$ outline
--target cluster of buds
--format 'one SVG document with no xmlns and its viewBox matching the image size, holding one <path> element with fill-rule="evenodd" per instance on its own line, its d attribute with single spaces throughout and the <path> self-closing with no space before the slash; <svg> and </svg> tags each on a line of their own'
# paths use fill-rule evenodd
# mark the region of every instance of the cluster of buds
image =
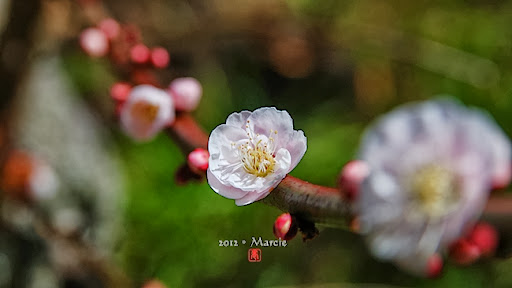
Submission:
<svg viewBox="0 0 512 288">
<path fill-rule="evenodd" d="M 495 252 L 498 245 L 498 234 L 495 228 L 489 224 L 481 222 L 476 224 L 466 236 L 459 239 L 453 243 L 449 249 L 449 258 L 459 265 L 469 265 L 482 258 L 486 258 L 494 255 Z"/>
<path fill-rule="evenodd" d="M 126 64 L 149 66 L 161 69 L 167 67 L 170 61 L 170 57 L 168 51 L 164 48 L 158 46 L 151 48 L 142 43 L 139 30 L 135 26 L 129 25 L 121 25 L 114 19 L 108 18 L 103 20 L 95 27 L 87 28 L 81 32 L 80 39 L 80 46 L 90 57 L 103 57 L 108 55 L 114 62 L 125 65 Z"/>
<path fill-rule="evenodd" d="M 107 56 L 125 75 L 129 75 L 128 81 L 121 81 L 113 84 L 110 91 L 110 95 L 116 104 L 116 110 L 124 131 L 132 138 L 138 141 L 148 141 L 166 127 L 174 123 L 176 112 L 182 111 L 190 112 L 196 109 L 202 96 L 202 86 L 195 78 L 187 77 L 174 79 L 166 88 L 162 89 L 157 80 L 151 68 L 163 69 L 168 66 L 170 59 L 169 53 L 165 48 L 159 47 L 150 48 L 142 43 L 140 33 L 136 26 L 130 25 L 121 25 L 114 19 L 108 18 L 101 21 L 96 26 L 83 30 L 80 36 L 80 45 L 87 55 L 94 57 L 102 57 Z"/>
</svg>

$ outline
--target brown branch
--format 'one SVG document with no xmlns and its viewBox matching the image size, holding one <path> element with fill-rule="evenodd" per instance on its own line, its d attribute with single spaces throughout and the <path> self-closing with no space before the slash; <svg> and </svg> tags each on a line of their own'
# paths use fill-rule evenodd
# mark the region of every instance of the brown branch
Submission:
<svg viewBox="0 0 512 288">
<path fill-rule="evenodd" d="M 183 152 L 186 155 L 196 148 L 202 148 L 207 149 L 208 143 L 208 135 L 204 131 L 197 123 L 190 114 L 186 113 L 179 113 L 173 125 L 166 130 L 168 134 L 175 142 L 180 148 Z"/>
<path fill-rule="evenodd" d="M 313 222 L 347 229 L 347 224 L 353 216 L 350 202 L 344 199 L 339 189 L 316 185 L 288 175 L 283 180 L 267 197 L 260 202 L 276 207 L 280 210 L 298 215 L 304 219 Z M 488 201 L 482 219 L 494 225 L 500 233 L 502 239 L 498 253 L 502 256 L 512 255 L 512 226 L 509 222 L 512 218 L 512 196 L 492 194 Z M 183 150 L 187 154 L 196 147 L 207 147 L 208 138 L 190 115 L 179 115 L 174 125 L 168 129 L 168 132 Z"/>
<path fill-rule="evenodd" d="M 263 203 L 274 206 L 283 211 L 289 212 L 293 214 L 301 216 L 301 218 L 317 223 L 339 226 L 345 227 L 351 216 L 351 204 L 343 198 L 341 193 L 337 188 L 326 187 L 309 183 L 300 179 L 287 175 L 282 181 L 266 198 L 262 199 Z"/>
</svg>

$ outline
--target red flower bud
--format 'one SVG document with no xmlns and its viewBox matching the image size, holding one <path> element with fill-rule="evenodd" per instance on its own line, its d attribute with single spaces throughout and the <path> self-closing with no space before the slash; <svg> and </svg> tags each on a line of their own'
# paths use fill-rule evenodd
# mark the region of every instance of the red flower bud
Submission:
<svg viewBox="0 0 512 288">
<path fill-rule="evenodd" d="M 481 222 L 476 224 L 471 232 L 468 236 L 468 240 L 478 247 L 482 256 L 492 256 L 494 253 L 498 245 L 498 234 L 494 227 L 486 223 Z"/>
<path fill-rule="evenodd" d="M 443 261 L 442 257 L 438 254 L 434 254 L 428 259 L 427 264 L 427 277 L 432 278 L 438 277 L 441 274 L 443 266 Z"/>
<path fill-rule="evenodd" d="M 464 238 L 458 240 L 453 244 L 452 244 L 449 250 L 449 257 L 456 263 L 460 265 L 469 265 L 475 262 L 480 258 L 481 254 L 479 247 L 473 243 Z"/>
<path fill-rule="evenodd" d="M 368 176 L 369 172 L 369 168 L 367 164 L 363 161 L 359 160 L 354 160 L 347 163 L 343 168 L 340 175 L 339 180 L 339 185 L 345 197 L 350 200 L 354 200 L 357 196 L 359 191 L 359 187 L 363 180 Z"/>
<path fill-rule="evenodd" d="M 134 46 L 133 46 L 130 51 L 130 58 L 134 63 L 141 64 L 145 63 L 149 60 L 150 56 L 150 51 L 148 47 L 143 44 L 138 44 Z"/>
<path fill-rule="evenodd" d="M 103 20 L 99 23 L 98 27 L 107 37 L 110 40 L 117 38 L 119 36 L 121 29 L 119 23 L 115 20 L 111 18 L 108 18 Z"/>
<path fill-rule="evenodd" d="M 273 231 L 275 236 L 278 238 L 285 240 L 290 240 L 294 238 L 297 233 L 298 229 L 296 221 L 289 213 L 284 213 L 277 218 L 274 224 Z"/>
<path fill-rule="evenodd" d="M 202 148 L 198 148 L 189 153 L 189 154 L 187 158 L 187 162 L 191 170 L 199 174 L 204 173 L 208 168 L 208 166 L 209 154 L 207 150 Z"/>
<path fill-rule="evenodd" d="M 117 101 L 122 102 L 126 101 L 127 98 L 132 88 L 130 84 L 126 82 L 118 82 L 113 85 L 112 86 L 110 90 L 110 94 L 112 98 L 113 99 Z"/>
<path fill-rule="evenodd" d="M 168 66 L 170 59 L 170 57 L 168 51 L 164 48 L 160 47 L 156 47 L 152 49 L 151 54 L 151 61 L 153 65 L 157 68 L 164 68 Z"/>
</svg>

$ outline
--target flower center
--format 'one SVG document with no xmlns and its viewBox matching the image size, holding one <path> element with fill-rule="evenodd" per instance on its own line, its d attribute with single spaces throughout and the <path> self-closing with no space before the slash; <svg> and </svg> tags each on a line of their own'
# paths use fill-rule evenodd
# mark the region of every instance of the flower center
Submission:
<svg viewBox="0 0 512 288">
<path fill-rule="evenodd" d="M 144 125 L 150 125 L 153 123 L 157 116 L 159 110 L 159 106 L 143 101 L 139 101 L 132 105 L 131 110 L 130 109 L 131 114 L 135 119 L 139 119 Z"/>
<path fill-rule="evenodd" d="M 245 171 L 258 177 L 265 177 L 274 171 L 275 164 L 276 162 L 274 158 L 274 139 L 271 135 L 277 135 L 277 131 L 271 130 L 269 138 L 263 137 L 257 134 L 254 136 L 248 125 L 246 125 L 248 133 L 249 139 L 246 143 L 239 146 L 242 164 Z"/>
<path fill-rule="evenodd" d="M 421 210 L 429 216 L 435 218 L 441 217 L 452 211 L 457 205 L 459 198 L 454 175 L 447 169 L 439 165 L 432 164 L 426 166 L 414 174 L 412 184 L 412 192 L 417 203 Z"/>
</svg>

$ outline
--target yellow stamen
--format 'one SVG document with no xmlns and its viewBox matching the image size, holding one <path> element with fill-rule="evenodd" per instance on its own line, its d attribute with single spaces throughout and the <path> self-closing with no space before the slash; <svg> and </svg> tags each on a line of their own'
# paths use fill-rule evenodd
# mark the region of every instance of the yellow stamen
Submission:
<svg viewBox="0 0 512 288">
<path fill-rule="evenodd" d="M 141 101 L 140 101 L 132 105 L 130 112 L 132 116 L 140 121 L 145 125 L 151 125 L 155 120 L 158 114 L 159 108 L 160 107 L 147 102 Z"/>
<path fill-rule="evenodd" d="M 260 140 L 256 143 L 247 142 L 246 144 L 239 146 L 242 164 L 245 171 L 258 177 L 265 177 L 274 171 L 274 169 L 276 162 L 273 155 L 273 148 L 272 146 L 274 141 L 271 137 L 267 143 Z"/>
<path fill-rule="evenodd" d="M 441 166 L 437 165 L 428 165 L 416 173 L 413 178 L 412 187 L 412 191 L 421 209 L 428 215 L 432 217 L 439 217 L 448 213 L 457 202 L 458 198 L 456 183 L 453 173 Z"/>
</svg>

